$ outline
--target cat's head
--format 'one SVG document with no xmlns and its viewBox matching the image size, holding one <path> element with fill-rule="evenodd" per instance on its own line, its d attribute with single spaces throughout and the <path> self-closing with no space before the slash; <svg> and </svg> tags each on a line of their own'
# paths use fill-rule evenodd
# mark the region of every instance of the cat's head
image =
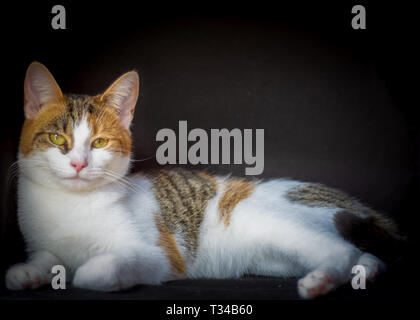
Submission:
<svg viewBox="0 0 420 320">
<path fill-rule="evenodd" d="M 135 71 L 131 71 L 121 76 L 103 93 L 95 96 L 77 95 L 64 95 L 46 66 L 34 61 L 28 68 L 24 83 L 24 108 L 25 120 L 21 134 L 19 160 L 20 173 L 40 184 L 76 191 L 89 189 L 98 187 L 119 179 L 127 173 L 129 167 L 131 146 L 131 139 L 129 127 L 132 120 L 139 90 L 139 80 L 138 75 Z"/>
</svg>

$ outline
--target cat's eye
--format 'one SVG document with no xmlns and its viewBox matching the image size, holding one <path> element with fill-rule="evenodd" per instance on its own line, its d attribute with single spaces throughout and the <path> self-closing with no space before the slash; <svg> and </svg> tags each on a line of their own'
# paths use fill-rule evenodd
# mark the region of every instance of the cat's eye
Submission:
<svg viewBox="0 0 420 320">
<path fill-rule="evenodd" d="M 54 133 L 53 133 L 49 135 L 49 138 L 52 143 L 58 146 L 61 146 L 65 144 L 66 143 L 66 139 L 61 135 Z"/>
<path fill-rule="evenodd" d="M 93 141 L 92 146 L 95 148 L 103 148 L 108 144 L 108 140 L 103 138 L 97 138 L 97 139 Z"/>
</svg>

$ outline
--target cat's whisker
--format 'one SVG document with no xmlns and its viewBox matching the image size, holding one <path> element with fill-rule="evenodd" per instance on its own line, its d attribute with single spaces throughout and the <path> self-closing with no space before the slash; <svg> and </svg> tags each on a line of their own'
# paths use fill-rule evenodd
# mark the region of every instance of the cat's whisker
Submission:
<svg viewBox="0 0 420 320">
<path fill-rule="evenodd" d="M 28 163 L 37 163 L 44 162 L 36 159 L 20 159 L 18 160 L 17 160 L 10 165 L 7 172 L 7 184 L 10 185 L 13 183 L 14 179 L 18 176 L 19 172 L 19 168 L 23 166 Z"/>
<path fill-rule="evenodd" d="M 127 188 L 133 192 L 138 192 L 138 190 L 126 184 L 122 181 L 121 181 L 109 176 L 104 176 L 104 178 L 111 182 L 116 183 L 125 188 Z"/>
<path fill-rule="evenodd" d="M 114 178 L 121 182 L 122 182 L 128 186 L 129 186 L 135 190 L 133 191 L 139 191 L 139 186 L 135 184 L 126 178 L 117 174 L 116 174 L 111 171 L 105 170 L 107 171 L 104 171 L 105 174 Z"/>
<path fill-rule="evenodd" d="M 122 180 L 120 180 L 114 177 L 107 174 L 106 174 L 102 177 L 105 179 L 106 179 L 111 182 L 119 184 L 119 185 L 129 189 L 134 192 L 138 192 L 138 190 L 134 187 L 126 183 Z"/>
<path fill-rule="evenodd" d="M 125 181 L 138 189 L 139 187 L 140 189 L 140 186 L 136 184 L 129 178 L 128 177 L 119 175 L 119 174 L 109 170 L 106 171 L 117 176 L 121 179 Z"/>
<path fill-rule="evenodd" d="M 130 159 L 130 162 L 141 162 L 149 160 L 154 158 L 154 156 L 150 156 L 142 159 Z"/>
<path fill-rule="evenodd" d="M 123 185 L 131 189 L 131 190 L 136 192 L 139 191 L 139 186 L 126 179 L 126 178 L 110 170 L 96 168 L 98 169 L 90 169 L 89 172 L 94 174 L 97 173 L 99 177 L 100 176 L 109 178 L 108 180 L 110 181 L 117 182 L 121 185 Z"/>
</svg>

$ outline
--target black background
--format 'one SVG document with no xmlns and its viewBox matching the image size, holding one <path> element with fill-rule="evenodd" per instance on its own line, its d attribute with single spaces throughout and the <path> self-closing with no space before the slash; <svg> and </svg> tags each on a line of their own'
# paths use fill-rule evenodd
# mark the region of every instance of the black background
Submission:
<svg viewBox="0 0 420 320">
<path fill-rule="evenodd" d="M 419 187 L 419 117 L 415 76 L 413 47 L 418 37 L 414 25 L 414 9 L 405 3 L 389 4 L 368 1 L 306 2 L 198 2 L 191 3 L 111 2 L 94 3 L 46 1 L 42 3 L 1 5 L 2 51 L 2 73 L 0 142 L 1 210 L 1 275 L 8 265 L 24 259 L 23 246 L 16 225 L 14 191 L 15 183 L 7 178 L 8 169 L 16 157 L 22 120 L 23 80 L 27 66 L 34 60 L 44 63 L 53 74 L 64 92 L 94 94 L 101 92 L 123 72 L 136 68 L 140 75 L 141 91 L 133 125 L 134 159 L 150 159 L 136 163 L 136 171 L 157 166 L 154 156 L 158 144 L 155 140 L 156 132 L 163 127 L 177 130 L 178 120 L 188 120 L 188 128 L 240 128 L 265 129 L 265 169 L 261 178 L 284 177 L 324 183 L 345 190 L 373 207 L 392 214 L 413 243 L 416 237 Z M 56 4 L 63 4 L 67 12 L 67 30 L 52 30 L 51 25 L 51 7 Z M 351 7 L 357 4 L 365 5 L 367 13 L 367 30 L 351 29 Z M 207 165 L 198 167 L 216 173 L 230 173 L 244 175 L 245 165 Z"/>
</svg>

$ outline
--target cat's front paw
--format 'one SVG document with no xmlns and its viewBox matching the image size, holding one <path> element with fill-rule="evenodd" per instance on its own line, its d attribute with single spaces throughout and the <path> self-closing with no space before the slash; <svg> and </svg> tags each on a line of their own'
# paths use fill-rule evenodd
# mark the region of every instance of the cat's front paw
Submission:
<svg viewBox="0 0 420 320">
<path fill-rule="evenodd" d="M 112 255 L 101 255 L 91 259 L 81 266 L 76 271 L 73 280 L 73 286 L 85 289 L 109 292 L 124 289 L 119 279 L 120 265 L 119 257 Z"/>
<path fill-rule="evenodd" d="M 37 268 L 31 264 L 21 263 L 22 264 L 17 264 L 9 268 L 6 274 L 5 280 L 6 286 L 9 290 L 13 290 L 34 289 L 39 287 L 45 283 L 46 276 Z"/>
</svg>

